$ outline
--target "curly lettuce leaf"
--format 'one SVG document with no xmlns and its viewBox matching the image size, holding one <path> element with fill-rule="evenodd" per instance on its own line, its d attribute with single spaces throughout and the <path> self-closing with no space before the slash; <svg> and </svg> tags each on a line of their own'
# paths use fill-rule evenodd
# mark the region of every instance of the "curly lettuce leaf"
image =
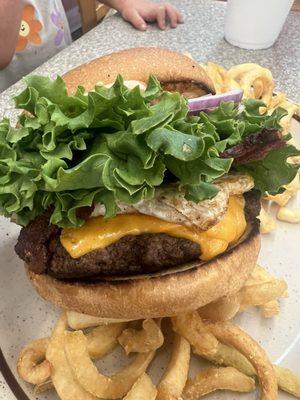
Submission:
<svg viewBox="0 0 300 400">
<path fill-rule="evenodd" d="M 300 166 L 286 162 L 288 157 L 296 155 L 300 155 L 300 151 L 291 145 L 287 145 L 287 146 L 270 151 L 263 160 L 253 162 L 242 165 L 237 168 L 239 171 L 247 173 L 254 178 L 255 187 L 263 193 L 267 192 L 271 194 L 277 194 L 284 185 L 292 181 L 295 177 Z"/>
<path fill-rule="evenodd" d="M 219 107 L 209 113 L 201 112 L 199 116 L 201 122 L 205 123 L 209 123 L 215 127 L 216 134 L 221 141 L 225 148 L 233 146 L 241 142 L 244 137 L 250 134 L 258 132 L 264 128 L 273 129 L 281 129 L 279 122 L 288 112 L 284 109 L 279 107 L 274 110 L 271 115 L 268 115 L 267 110 L 261 112 L 262 107 L 266 108 L 264 101 L 249 99 L 237 106 L 232 102 L 221 103 Z"/>
<path fill-rule="evenodd" d="M 0 212 L 6 216 L 14 215 L 20 224 L 25 225 L 31 220 L 48 209 L 52 210 L 50 221 L 62 227 L 80 226 L 84 222 L 77 215 L 77 209 L 98 202 L 104 204 L 107 218 L 116 214 L 119 202 L 131 204 L 154 197 L 156 188 L 163 184 L 170 171 L 180 183 L 188 200 L 198 202 L 215 196 L 219 190 L 212 181 L 233 169 L 233 159 L 223 159 L 218 155 L 225 149 L 241 142 L 243 138 L 264 128 L 278 128 L 280 120 L 285 113 L 282 109 L 276 109 L 271 116 L 260 111 L 264 104 L 255 100 L 246 101 L 238 107 L 231 103 L 222 103 L 215 111 L 194 116 L 188 116 L 187 100 L 178 93 L 164 92 L 155 77 L 150 77 L 145 93 L 138 88 L 128 89 L 120 76 L 110 88 L 96 86 L 94 91 L 86 93 L 84 87 L 79 87 L 73 96 L 69 96 L 62 78 L 52 80 L 46 77 L 32 75 L 25 79 L 27 86 L 24 91 L 14 98 L 17 108 L 24 109 L 27 113 L 20 115 L 18 127 L 11 126 L 8 119 L 0 120 Z M 270 153 L 264 160 L 238 167 L 254 177 L 256 186 L 261 191 L 276 192 L 285 184 L 293 179 L 297 167 L 286 163 L 286 159 L 292 154 L 299 154 L 290 145 Z"/>
</svg>

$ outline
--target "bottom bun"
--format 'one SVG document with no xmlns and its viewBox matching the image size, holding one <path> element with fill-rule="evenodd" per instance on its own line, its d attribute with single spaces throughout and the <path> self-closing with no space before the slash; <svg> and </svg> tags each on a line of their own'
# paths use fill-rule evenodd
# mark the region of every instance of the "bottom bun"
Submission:
<svg viewBox="0 0 300 400">
<path fill-rule="evenodd" d="M 108 282 L 103 281 L 94 283 L 73 282 L 58 280 L 46 274 L 36 274 L 28 269 L 28 275 L 33 285 L 41 296 L 46 300 L 64 309 L 75 311 L 86 314 L 103 318 L 118 319 L 141 319 L 176 315 L 189 310 L 194 310 L 216 300 L 221 297 L 238 291 L 242 286 L 255 266 L 260 248 L 260 238 L 258 222 L 250 226 L 241 242 L 221 255 L 207 262 L 191 263 L 191 268 L 183 271 L 154 277 Z"/>
</svg>

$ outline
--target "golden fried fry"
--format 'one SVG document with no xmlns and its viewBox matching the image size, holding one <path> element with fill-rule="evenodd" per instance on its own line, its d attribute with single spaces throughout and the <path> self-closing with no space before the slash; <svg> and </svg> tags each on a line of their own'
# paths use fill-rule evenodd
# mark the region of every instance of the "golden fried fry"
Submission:
<svg viewBox="0 0 300 400">
<path fill-rule="evenodd" d="M 224 297 L 199 309 L 198 311 L 201 317 L 212 322 L 231 320 L 237 313 L 244 310 L 250 306 L 261 306 L 263 315 L 269 317 L 273 316 L 279 313 L 279 304 L 277 299 L 284 297 L 287 297 L 287 286 L 285 281 L 274 277 L 264 269 L 258 265 L 257 265 L 248 279 L 245 283 L 243 288 L 238 292 L 228 297 Z"/>
<path fill-rule="evenodd" d="M 244 91 L 244 98 L 261 98 L 267 106 L 271 99 L 273 94 L 274 84 L 271 72 L 268 69 L 262 68 L 261 69 L 253 70 L 249 72 L 242 77 L 239 83 L 240 83 L 241 87 Z M 259 93 L 260 95 L 259 97 L 255 97 L 255 93 L 252 86 L 259 79 L 263 86 Z"/>
<path fill-rule="evenodd" d="M 290 209 L 285 207 L 281 207 L 278 212 L 277 214 L 277 218 L 280 220 L 291 223 L 300 223 L 300 209 Z"/>
<path fill-rule="evenodd" d="M 51 366 L 49 362 L 45 359 L 45 355 L 49 340 L 48 338 L 41 339 L 35 340 L 28 344 L 21 352 L 18 359 L 17 364 L 17 371 L 20 377 L 27 382 L 38 385 L 43 383 L 49 379 L 51 374 Z"/>
<path fill-rule="evenodd" d="M 249 392 L 255 390 L 255 381 L 234 368 L 230 367 L 221 368 L 211 367 L 203 370 L 194 378 L 188 380 L 183 395 L 183 400 L 195 400 L 207 394 L 217 390 L 227 390 L 241 392 Z"/>
<path fill-rule="evenodd" d="M 257 264 L 256 265 L 251 274 L 245 283 L 244 286 L 252 286 L 260 283 L 272 281 L 277 278 L 272 275 L 264 268 L 261 266 Z"/>
<path fill-rule="evenodd" d="M 83 329 L 96 326 L 105 325 L 116 323 L 121 323 L 126 321 L 120 319 L 120 320 L 104 318 L 101 318 L 84 314 L 73 311 L 66 311 L 68 326 L 74 330 Z"/>
<path fill-rule="evenodd" d="M 252 364 L 248 361 L 246 357 L 233 347 L 228 346 L 220 342 L 218 343 L 217 352 L 212 356 L 202 356 L 217 365 L 230 366 L 237 369 L 243 373 L 249 376 L 255 376 L 256 372 Z"/>
<path fill-rule="evenodd" d="M 53 388 L 53 385 L 52 380 L 48 380 L 44 382 L 36 385 L 35 386 L 33 390 L 33 392 L 36 396 L 37 395 L 44 392 L 49 390 Z"/>
<path fill-rule="evenodd" d="M 289 191 L 287 190 L 282 193 L 275 195 L 268 195 L 264 198 L 267 200 L 272 201 L 276 203 L 280 206 L 282 207 L 285 206 L 292 197 L 294 195 Z"/>
<path fill-rule="evenodd" d="M 250 305 L 259 306 L 257 305 L 262 305 L 268 302 L 281 297 L 284 295 L 287 289 L 287 285 L 285 281 L 281 279 L 273 279 L 272 281 L 261 283 L 256 285 L 248 286 L 244 286 L 239 292 L 241 308 L 244 308 Z"/>
<path fill-rule="evenodd" d="M 296 164 L 300 164 L 300 156 L 292 156 L 287 159 L 288 164 L 289 163 Z M 298 181 L 297 190 L 299 190 L 300 188 L 300 179 L 299 181 L 300 175 L 298 170 Z"/>
<path fill-rule="evenodd" d="M 217 93 L 222 93 L 226 91 L 227 83 L 228 83 L 227 72 L 223 67 L 217 64 L 210 62 L 208 62 L 205 68 L 209 76 L 212 80 L 214 84 L 216 92 Z"/>
<path fill-rule="evenodd" d="M 241 81 L 239 80 L 247 73 L 259 67 L 261 68 L 258 64 L 252 63 L 242 63 L 244 64 L 239 64 L 231 67 L 228 71 L 228 74 L 229 76 L 237 81 Z"/>
<path fill-rule="evenodd" d="M 258 219 L 259 217 L 260 223 L 260 232 L 263 234 L 265 234 L 270 232 L 276 229 L 276 223 L 270 215 L 265 211 L 263 207 L 262 206 Z"/>
<path fill-rule="evenodd" d="M 288 369 L 278 366 L 274 366 L 274 367 L 278 382 L 278 386 L 284 391 L 289 393 L 295 396 L 296 397 L 300 398 L 300 375 L 298 375 L 292 371 Z"/>
<path fill-rule="evenodd" d="M 154 400 L 156 399 L 157 391 L 150 378 L 145 372 L 144 374 L 143 374 L 139 377 L 125 397 L 124 396 L 123 400 Z"/>
<path fill-rule="evenodd" d="M 274 111 L 274 109 L 278 107 L 283 103 L 286 101 L 286 95 L 283 93 L 281 93 L 279 92 L 271 98 L 271 100 L 269 104 L 269 110 Z"/>
<path fill-rule="evenodd" d="M 273 93 L 274 84 L 272 75 L 271 71 L 256 64 L 250 63 L 238 65 L 231 67 L 228 71 L 228 77 L 237 81 L 240 86 L 244 91 L 244 98 L 253 98 L 262 99 L 267 105 L 270 103 Z"/>
<path fill-rule="evenodd" d="M 155 350 L 162 346 L 164 341 L 164 337 L 159 326 L 157 322 L 152 319 L 147 319 L 143 321 L 141 330 L 131 329 L 133 328 L 125 329 L 118 338 L 119 342 L 124 349 L 127 355 L 132 352 L 145 353 L 150 351 Z"/>
<path fill-rule="evenodd" d="M 173 396 L 175 400 L 181 396 L 181 395 L 187 380 L 189 368 L 190 354 L 190 345 L 188 341 L 183 337 L 179 335 L 175 334 L 172 355 L 166 370 L 160 382 L 157 387 L 158 391 L 157 398 L 156 400 L 170 400 Z"/>
<path fill-rule="evenodd" d="M 238 327 L 227 322 L 221 322 L 217 323 L 207 323 L 207 326 L 214 336 L 223 343 L 235 348 L 243 354 L 253 366 L 256 370 L 261 390 L 260 400 L 276 400 L 278 391 L 277 380 L 273 367 L 264 351 L 257 343 L 257 342 Z"/>
<path fill-rule="evenodd" d="M 279 304 L 277 300 L 272 300 L 262 305 L 261 306 L 262 315 L 266 318 L 269 318 L 279 314 L 280 308 Z"/>
<path fill-rule="evenodd" d="M 197 311 L 191 312 L 174 317 L 172 317 L 173 330 L 182 336 L 189 341 L 193 348 L 193 352 L 200 355 L 204 354 L 211 355 L 215 353 L 217 349 L 218 342 L 214 335 L 210 333 L 205 324 L 204 324 Z"/>
<path fill-rule="evenodd" d="M 75 330 L 79 329 L 83 329 L 96 326 L 101 325 L 101 318 L 95 317 L 96 316 L 91 316 L 73 311 L 66 311 L 68 326 L 73 329 Z"/>
<path fill-rule="evenodd" d="M 247 358 L 236 349 L 225 344 L 219 342 L 217 352 L 212 356 L 202 356 L 217 365 L 230 366 L 235 368 L 246 375 L 252 377 L 256 375 L 256 372 L 254 368 Z M 275 371 L 277 379 L 278 387 L 282 390 L 292 394 L 297 397 L 300 397 L 300 376 L 296 374 L 288 369 L 283 368 L 279 366 L 274 365 L 273 367 Z"/>
<path fill-rule="evenodd" d="M 232 319 L 239 311 L 240 307 L 240 301 L 239 294 L 237 293 L 232 295 L 223 297 L 220 299 L 201 308 L 198 311 L 201 317 L 205 319 L 208 319 L 213 322 L 218 321 L 224 321 Z"/>
<path fill-rule="evenodd" d="M 142 353 L 138 354 L 134 361 L 119 372 L 110 377 L 101 374 L 91 360 L 88 353 L 87 346 L 87 340 L 82 331 L 76 331 L 74 332 L 67 332 L 65 339 L 65 354 L 74 376 L 83 389 L 92 395 L 100 398 L 113 399 L 117 399 L 126 395 L 140 375 L 141 375 L 145 372 L 153 357 L 155 352 Z"/>
<path fill-rule="evenodd" d="M 122 332 L 125 328 L 127 324 L 125 323 L 117 323 L 115 324 L 103 325 L 95 328 L 90 332 L 86 334 L 87 342 L 87 346 L 89 354 L 92 359 L 95 359 L 103 357 L 107 354 L 113 350 L 118 343 L 118 337 Z"/>
<path fill-rule="evenodd" d="M 253 82 L 253 90 L 254 98 L 256 99 L 260 99 L 262 97 L 264 88 L 264 84 L 262 80 L 259 78 Z"/>
<path fill-rule="evenodd" d="M 65 340 L 68 333 L 66 330 L 67 326 L 67 320 L 66 315 L 62 315 L 58 321 L 51 336 L 49 344 L 46 353 L 46 358 L 51 364 L 51 379 L 58 395 L 61 400 L 73 400 L 77 399 L 92 400 L 97 400 L 97 398 L 84 389 L 74 377 L 72 370 L 67 360 L 65 353 Z"/>
</svg>

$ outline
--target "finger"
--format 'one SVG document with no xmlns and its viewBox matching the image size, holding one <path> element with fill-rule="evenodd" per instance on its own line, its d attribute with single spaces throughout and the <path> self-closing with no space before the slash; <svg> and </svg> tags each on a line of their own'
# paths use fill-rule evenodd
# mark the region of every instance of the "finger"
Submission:
<svg viewBox="0 0 300 400">
<path fill-rule="evenodd" d="M 129 9 L 124 10 L 122 14 L 122 17 L 127 21 L 131 23 L 135 28 L 139 30 L 144 31 L 147 29 L 147 25 L 145 21 L 137 11 L 138 10 L 127 8 Z"/>
<path fill-rule="evenodd" d="M 184 23 L 184 19 L 182 14 L 180 13 L 178 9 L 172 6 L 172 7 L 175 11 L 177 16 L 177 22 L 180 23 Z"/>
<path fill-rule="evenodd" d="M 177 17 L 178 23 L 182 24 L 183 22 L 184 24 L 184 19 L 182 14 L 177 10 L 176 9 L 177 13 Z"/>
<path fill-rule="evenodd" d="M 165 5 L 166 12 L 171 28 L 176 28 L 178 24 L 178 17 L 177 13 L 175 9 L 171 4 L 167 3 Z"/>
<path fill-rule="evenodd" d="M 161 7 L 158 7 L 156 16 L 158 27 L 162 30 L 166 29 L 165 28 L 165 25 L 166 11 L 164 6 L 159 6 Z"/>
</svg>

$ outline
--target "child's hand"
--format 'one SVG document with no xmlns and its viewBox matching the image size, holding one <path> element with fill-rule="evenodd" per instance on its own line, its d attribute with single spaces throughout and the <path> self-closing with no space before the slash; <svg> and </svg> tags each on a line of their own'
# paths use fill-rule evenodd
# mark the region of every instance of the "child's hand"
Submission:
<svg viewBox="0 0 300 400">
<path fill-rule="evenodd" d="M 179 11 L 173 6 L 169 3 L 158 4 L 148 0 L 113 0 L 114 5 L 112 7 L 118 10 L 121 14 L 124 19 L 132 24 L 136 28 L 140 30 L 147 30 L 147 22 L 157 22 L 159 28 L 163 30 L 166 26 L 167 20 L 172 28 L 176 28 L 179 23 L 183 23 L 183 18 Z"/>
</svg>

